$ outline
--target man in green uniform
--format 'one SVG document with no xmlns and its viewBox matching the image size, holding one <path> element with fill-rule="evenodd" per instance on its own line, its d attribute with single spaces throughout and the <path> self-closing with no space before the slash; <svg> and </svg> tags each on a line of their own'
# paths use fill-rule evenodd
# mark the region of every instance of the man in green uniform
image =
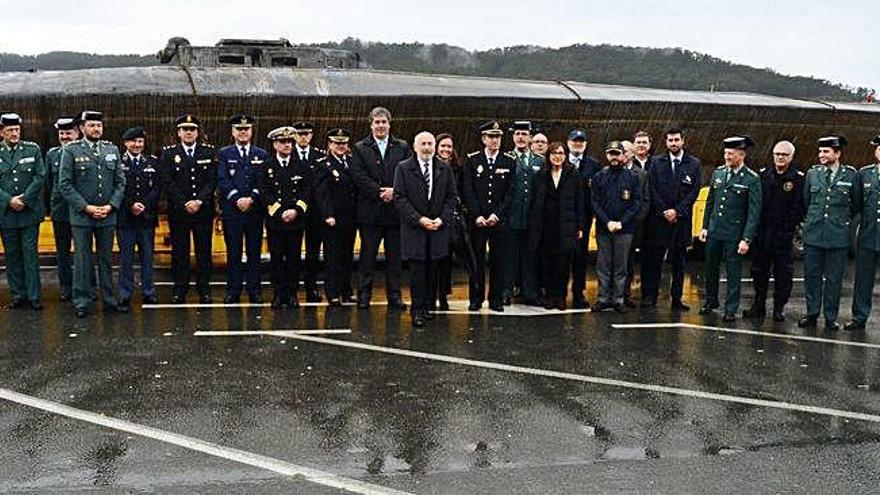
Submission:
<svg viewBox="0 0 880 495">
<path fill-rule="evenodd" d="M 42 310 L 38 249 L 39 226 L 44 216 L 44 203 L 42 194 L 46 172 L 42 151 L 36 143 L 21 140 L 21 117 L 14 113 L 3 113 L 0 117 L 0 135 L 2 139 L 0 146 L 0 232 L 5 252 L 8 280 L 12 296 L 11 308 L 17 308 L 28 304 L 35 310 Z"/>
<path fill-rule="evenodd" d="M 76 117 L 63 116 L 57 119 L 54 125 L 57 132 L 59 145 L 52 148 L 46 153 L 45 162 L 47 173 L 45 188 L 53 229 L 57 261 L 58 277 L 61 293 L 61 301 L 69 301 L 72 296 L 72 285 L 73 281 L 72 266 L 72 234 L 69 215 L 69 209 L 57 186 L 62 150 L 64 146 L 80 138 Z"/>
<path fill-rule="evenodd" d="M 877 267 L 880 256 L 880 136 L 876 136 L 870 143 L 873 148 L 877 163 L 865 167 L 859 170 L 856 183 L 862 200 L 861 217 L 858 238 L 858 250 L 856 256 L 856 268 L 852 308 L 852 319 L 844 326 L 846 330 L 857 331 L 864 330 L 871 312 L 873 291 Z"/>
<path fill-rule="evenodd" d="M 710 183 L 700 240 L 706 243 L 706 301 L 700 310 L 700 314 L 708 314 L 719 306 L 720 262 L 725 261 L 727 278 L 727 293 L 723 320 L 729 322 L 735 320 L 740 301 L 741 263 L 744 255 L 748 253 L 750 243 L 754 237 L 759 222 L 762 199 L 760 177 L 745 164 L 746 150 L 755 144 L 748 136 L 733 136 L 724 140 L 724 156 L 725 164 L 714 171 Z"/>
<path fill-rule="evenodd" d="M 820 165 L 815 165 L 808 171 L 804 185 L 804 202 L 806 209 L 803 231 L 804 252 L 805 292 L 807 314 L 797 323 L 800 328 L 812 327 L 816 325 L 820 312 L 824 312 L 826 333 L 839 330 L 837 320 L 842 282 L 845 271 L 847 252 L 850 245 L 852 219 L 859 212 L 861 203 L 857 186 L 858 172 L 852 167 L 840 163 L 841 150 L 848 142 L 841 136 L 829 136 L 818 139 Z"/>
<path fill-rule="evenodd" d="M 509 214 L 506 248 L 504 263 L 505 279 L 504 305 L 509 305 L 514 297 L 520 297 L 525 304 L 537 305 L 538 294 L 536 264 L 528 258 L 529 231 L 527 227 L 529 202 L 532 178 L 543 167 L 544 159 L 530 150 L 532 129 L 532 123 L 528 121 L 515 121 L 510 129 L 513 134 L 514 150 L 506 154 L 515 161 L 513 197 Z"/>
<path fill-rule="evenodd" d="M 128 307 L 119 304 L 112 275 L 111 260 L 113 237 L 117 221 L 117 212 L 122 203 L 125 192 L 125 177 L 121 164 L 121 157 L 117 145 L 101 139 L 103 132 L 103 117 L 100 112 L 83 111 L 80 118 L 83 139 L 71 143 L 63 148 L 58 184 L 59 190 L 70 206 L 70 220 L 75 248 L 74 267 L 73 300 L 76 317 L 81 318 L 86 316 L 92 300 L 93 282 L 91 275 L 93 269 L 92 248 L 93 240 L 96 248 L 99 279 L 102 290 L 104 312 L 128 312 Z"/>
</svg>

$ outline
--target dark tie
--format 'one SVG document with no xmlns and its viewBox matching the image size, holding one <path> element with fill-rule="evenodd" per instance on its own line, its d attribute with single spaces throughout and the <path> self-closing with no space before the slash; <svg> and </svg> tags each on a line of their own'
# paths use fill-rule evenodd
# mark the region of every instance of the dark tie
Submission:
<svg viewBox="0 0 880 495">
<path fill-rule="evenodd" d="M 490 167 L 494 166 L 494 163 L 495 159 L 493 158 L 489 158 L 488 160 L 488 164 Z"/>
<path fill-rule="evenodd" d="M 825 173 L 825 178 L 826 184 L 831 184 L 832 171 L 830 168 L 826 168 Z"/>
<path fill-rule="evenodd" d="M 285 167 L 286 168 L 288 164 L 288 160 L 284 159 L 286 160 L 282 160 L 282 167 Z"/>
<path fill-rule="evenodd" d="M 681 160 L 677 158 L 673 160 L 673 164 L 672 169 L 673 174 L 675 174 L 677 169 L 679 166 L 681 162 Z"/>
<path fill-rule="evenodd" d="M 242 159 L 246 159 L 247 157 L 247 152 L 246 147 L 242 146 L 240 149 L 240 156 Z"/>
<path fill-rule="evenodd" d="M 192 148 L 188 148 L 187 151 L 187 155 L 191 158 L 193 158 L 194 153 L 194 149 Z"/>
<path fill-rule="evenodd" d="M 426 185 L 427 195 L 430 200 L 431 192 L 431 181 L 430 168 L 430 164 L 426 162 L 422 166 L 423 178 Z"/>
<path fill-rule="evenodd" d="M 307 150 L 306 152 L 305 150 L 301 152 L 302 157 L 302 161 L 306 161 L 307 159 Z"/>
</svg>

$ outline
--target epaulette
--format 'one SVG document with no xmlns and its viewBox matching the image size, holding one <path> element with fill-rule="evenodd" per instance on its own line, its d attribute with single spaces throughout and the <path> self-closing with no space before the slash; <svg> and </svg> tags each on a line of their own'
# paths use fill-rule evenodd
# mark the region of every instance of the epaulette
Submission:
<svg viewBox="0 0 880 495">
<path fill-rule="evenodd" d="M 322 157 L 316 160 L 316 163 L 320 163 L 325 162 L 327 161 L 327 157 L 325 156 L 326 157 Z"/>
<path fill-rule="evenodd" d="M 53 152 L 53 151 L 62 149 L 62 146 L 55 146 L 51 148 L 47 151 L 47 154 Z"/>
<path fill-rule="evenodd" d="M 151 158 L 155 160 L 158 160 L 158 157 L 155 155 L 149 154 L 151 155 L 147 155 Z"/>
<path fill-rule="evenodd" d="M 822 168 L 822 165 L 820 164 L 816 164 L 812 166 L 811 165 L 811 169 L 818 169 Z"/>
<path fill-rule="evenodd" d="M 516 159 L 516 156 L 514 152 L 510 151 L 506 152 L 503 154 L 509 158 Z"/>
<path fill-rule="evenodd" d="M 729 168 L 725 163 L 724 165 L 720 165 L 716 170 L 724 170 Z"/>
<path fill-rule="evenodd" d="M 760 175 L 755 171 L 750 168 L 746 167 L 747 172 L 751 174 L 752 176 L 757 177 Z"/>
<path fill-rule="evenodd" d="M 852 170 L 854 172 L 858 171 L 855 168 L 855 167 L 848 165 L 843 165 L 844 168 Z"/>
<path fill-rule="evenodd" d="M 767 169 L 768 168 L 764 167 L 760 169 L 760 173 L 762 173 L 766 171 Z"/>
<path fill-rule="evenodd" d="M 314 150 L 322 154 L 326 155 L 327 153 L 327 151 L 323 149 L 315 147 Z"/>
<path fill-rule="evenodd" d="M 101 140 L 99 142 L 102 144 L 111 145 L 115 144 L 114 143 L 110 141 L 106 140 Z"/>
<path fill-rule="evenodd" d="M 799 170 L 797 170 L 796 173 L 800 176 L 805 176 L 805 173 Z"/>
<path fill-rule="evenodd" d="M 860 170 L 868 170 L 873 169 L 877 167 L 877 164 L 869 164 L 871 165 L 867 165 L 861 168 Z"/>
<path fill-rule="evenodd" d="M 166 150 L 171 149 L 177 146 L 177 144 L 171 144 L 163 147 L 163 150 Z"/>
<path fill-rule="evenodd" d="M 37 147 L 38 149 L 39 145 L 36 143 L 31 141 L 22 140 L 18 143 L 25 146 Z"/>
<path fill-rule="evenodd" d="M 468 153 L 467 156 L 469 158 L 477 155 L 482 152 L 480 151 L 473 151 L 475 152 Z"/>
<path fill-rule="evenodd" d="M 204 147 L 213 149 L 214 147 L 215 149 L 214 145 L 207 143 L 199 143 Z"/>
</svg>

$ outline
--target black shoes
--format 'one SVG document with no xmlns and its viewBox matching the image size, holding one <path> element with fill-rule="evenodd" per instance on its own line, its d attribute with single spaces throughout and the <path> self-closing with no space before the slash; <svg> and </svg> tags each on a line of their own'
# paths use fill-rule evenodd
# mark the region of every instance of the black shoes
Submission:
<svg viewBox="0 0 880 495">
<path fill-rule="evenodd" d="M 851 320 L 844 325 L 844 329 L 848 331 L 861 331 L 865 330 L 866 326 L 865 322 L 860 322 L 853 320 Z"/>
<path fill-rule="evenodd" d="M 179 294 L 173 294 L 171 298 L 171 303 L 174 304 L 183 304 L 185 301 L 185 295 Z"/>
<path fill-rule="evenodd" d="M 575 309 L 590 309 L 590 306 L 588 302 L 582 297 L 575 297 L 572 303 L 572 307 Z"/>
<path fill-rule="evenodd" d="M 732 312 L 726 312 L 723 316 L 723 321 L 726 322 L 732 322 L 736 321 L 736 314 Z"/>
<path fill-rule="evenodd" d="M 438 310 L 442 311 L 449 311 L 450 307 L 447 298 L 444 296 L 439 298 Z"/>
<path fill-rule="evenodd" d="M 719 306 L 710 304 L 704 304 L 699 310 L 699 314 L 704 315 L 706 315 L 712 313 Z"/>
<path fill-rule="evenodd" d="M 602 312 L 612 310 L 616 308 L 613 304 L 606 302 L 598 301 L 593 307 L 593 312 Z"/>
<path fill-rule="evenodd" d="M 318 291 L 314 290 L 306 290 L 306 303 L 318 303 L 322 302 L 322 297 Z"/>
<path fill-rule="evenodd" d="M 11 309 L 15 309 L 20 308 L 26 305 L 27 301 L 23 298 L 16 298 L 11 301 L 11 302 L 9 306 Z"/>
<path fill-rule="evenodd" d="M 407 305 L 400 299 L 392 299 L 388 304 L 389 309 L 401 311 L 406 309 Z"/>
<path fill-rule="evenodd" d="M 614 311 L 621 314 L 624 314 L 628 312 L 626 302 L 625 302 L 621 304 L 615 304 L 613 307 Z"/>
<path fill-rule="evenodd" d="M 826 333 L 834 333 L 840 330 L 840 325 L 835 321 L 826 321 L 825 324 L 824 329 Z"/>
<path fill-rule="evenodd" d="M 29 303 L 32 310 L 39 311 L 43 310 L 45 308 L 39 300 L 34 300 Z"/>
<path fill-rule="evenodd" d="M 504 308 L 503 301 L 495 301 L 489 303 L 489 308 L 491 311 L 498 312 L 504 312 Z"/>
<path fill-rule="evenodd" d="M 655 300 L 642 300 L 640 306 L 642 308 L 648 309 L 649 308 L 656 308 L 657 306 L 657 301 Z"/>
<path fill-rule="evenodd" d="M 673 300 L 671 304 L 671 308 L 673 311 L 686 312 L 690 311 L 691 307 L 678 300 Z"/>
<path fill-rule="evenodd" d="M 754 305 L 749 308 L 743 311 L 743 318 L 764 318 L 766 315 L 766 309 L 762 306 Z"/>
<path fill-rule="evenodd" d="M 158 304 L 158 299 L 156 295 L 144 295 L 146 296 L 142 296 L 142 304 Z"/>
<path fill-rule="evenodd" d="M 777 322 L 783 322 L 786 320 L 786 316 L 783 310 L 781 309 L 774 309 L 772 316 L 773 320 Z"/>
<path fill-rule="evenodd" d="M 818 316 L 805 316 L 798 321 L 797 326 L 800 328 L 815 327 L 818 320 Z"/>
<path fill-rule="evenodd" d="M 258 293 L 249 293 L 248 299 L 251 304 L 262 304 L 262 298 L 260 294 Z"/>
<path fill-rule="evenodd" d="M 231 295 L 226 295 L 223 300 L 224 305 L 225 304 L 238 304 L 240 301 L 240 296 L 236 295 L 233 295 L 229 294 Z"/>
<path fill-rule="evenodd" d="M 212 303 L 212 298 L 210 294 L 204 293 L 199 295 L 199 300 L 200 304 L 208 304 Z"/>
<path fill-rule="evenodd" d="M 480 311 L 481 307 L 482 307 L 482 303 L 471 302 L 468 306 L 468 311 Z"/>
<path fill-rule="evenodd" d="M 87 309 L 83 308 L 76 308 L 75 310 L 75 314 L 76 318 L 81 319 L 82 319 L 88 316 L 88 312 Z"/>
</svg>

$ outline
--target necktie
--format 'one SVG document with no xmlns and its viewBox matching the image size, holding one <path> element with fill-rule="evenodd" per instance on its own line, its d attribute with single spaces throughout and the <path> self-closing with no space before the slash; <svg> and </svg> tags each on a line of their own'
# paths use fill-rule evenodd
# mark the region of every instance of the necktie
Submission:
<svg viewBox="0 0 880 495">
<path fill-rule="evenodd" d="M 96 142 L 94 143 L 92 143 L 91 147 L 92 151 L 94 154 L 98 154 L 99 149 L 98 147 L 98 143 Z"/>
<path fill-rule="evenodd" d="M 677 169 L 681 162 L 681 160 L 677 158 L 673 160 L 672 165 L 672 170 L 673 174 L 675 173 Z"/>
<path fill-rule="evenodd" d="M 301 150 L 302 160 L 305 161 L 307 160 L 307 151 L 303 150 L 302 152 Z"/>
<path fill-rule="evenodd" d="M 495 158 L 489 158 L 488 160 L 488 164 L 491 168 L 494 164 Z"/>
<path fill-rule="evenodd" d="M 187 151 L 187 155 L 191 158 L 193 158 L 194 152 L 193 148 L 188 148 Z"/>
<path fill-rule="evenodd" d="M 282 167 L 284 167 L 286 168 L 288 164 L 288 160 L 287 159 L 283 159 L 285 160 L 282 160 Z"/>
<path fill-rule="evenodd" d="M 242 146 L 241 148 L 240 146 L 240 157 L 243 159 L 247 158 L 247 152 L 246 147 Z"/>
<path fill-rule="evenodd" d="M 387 142 L 383 141 L 382 141 L 378 143 L 378 145 L 382 159 L 384 159 L 387 146 Z"/>
<path fill-rule="evenodd" d="M 430 200 L 431 194 L 431 185 L 430 166 L 427 162 L 422 165 L 423 178 L 427 187 L 427 195 Z"/>
<path fill-rule="evenodd" d="M 826 168 L 825 173 L 825 178 L 826 184 L 828 184 L 830 185 L 832 178 L 832 171 L 830 168 Z"/>
</svg>

